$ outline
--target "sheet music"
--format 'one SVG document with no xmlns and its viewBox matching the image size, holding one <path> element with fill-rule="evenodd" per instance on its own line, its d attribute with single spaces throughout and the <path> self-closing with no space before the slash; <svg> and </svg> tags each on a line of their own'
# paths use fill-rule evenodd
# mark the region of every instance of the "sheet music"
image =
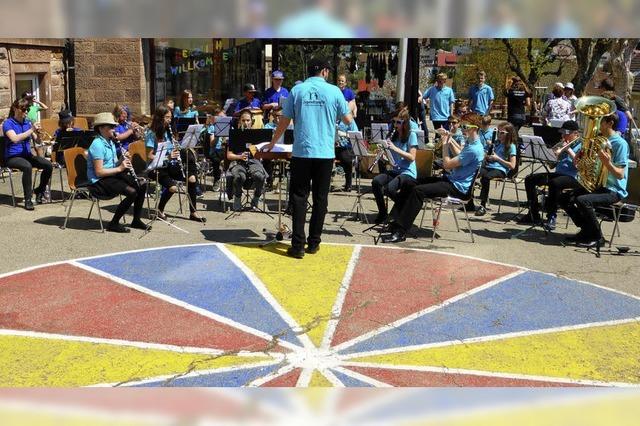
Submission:
<svg viewBox="0 0 640 426">
<path fill-rule="evenodd" d="M 388 135 L 389 128 L 388 127 L 388 123 L 371 123 L 371 140 L 374 142 L 382 141 L 386 139 Z"/>
<path fill-rule="evenodd" d="M 362 132 L 358 131 L 348 131 L 347 136 L 350 141 L 355 155 L 361 157 L 368 156 L 368 150 L 365 145 L 363 136 Z"/>
<path fill-rule="evenodd" d="M 200 133 L 204 126 L 200 124 L 196 124 L 194 125 L 190 125 L 187 129 L 180 144 L 182 149 L 189 148 L 193 148 L 197 145 Z"/>
<path fill-rule="evenodd" d="M 231 127 L 232 117 L 216 117 L 214 125 L 214 135 L 217 137 L 229 137 L 229 131 Z"/>
<path fill-rule="evenodd" d="M 170 142 L 159 142 L 157 148 L 156 153 L 154 158 L 148 166 L 146 170 L 155 170 L 163 167 L 167 158 L 167 154 L 173 149 L 173 144 Z"/>
<path fill-rule="evenodd" d="M 279 153 L 292 153 L 293 149 L 293 145 L 291 145 L 276 143 L 273 148 L 270 152 Z M 264 147 L 270 143 L 271 142 L 265 142 L 255 145 L 258 151 L 261 151 L 263 147 Z"/>
</svg>

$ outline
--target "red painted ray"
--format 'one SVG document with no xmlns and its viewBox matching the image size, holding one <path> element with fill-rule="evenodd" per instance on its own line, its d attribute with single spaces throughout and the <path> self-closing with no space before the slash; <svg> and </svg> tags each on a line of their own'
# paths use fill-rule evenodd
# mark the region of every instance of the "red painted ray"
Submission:
<svg viewBox="0 0 640 426">
<path fill-rule="evenodd" d="M 261 386 L 263 387 L 295 387 L 301 374 L 302 370 L 298 368 L 293 370 L 266 383 Z"/>
<path fill-rule="evenodd" d="M 341 319 L 338 323 L 332 344 L 337 345 L 446 300 L 518 270 L 519 269 L 445 254 L 366 247 L 362 248 L 342 310 Z"/>
<path fill-rule="evenodd" d="M 538 380 L 517 379 L 454 373 L 446 373 L 391 369 L 348 366 L 350 367 L 344 367 L 387 384 L 398 387 L 573 387 L 581 385 L 565 383 L 549 382 Z"/>
<path fill-rule="evenodd" d="M 252 412 L 247 410 L 246 401 L 230 397 L 223 391 L 215 389 L 174 388 L 169 392 L 163 389 L 133 389 L 129 388 L 107 389 L 32 389 L 17 388 L 13 389 L 0 389 L 0 401 L 12 401 L 27 405 L 32 403 L 34 408 L 46 411 L 46 407 L 88 410 L 97 414 L 104 412 L 112 415 L 136 413 L 141 416 L 168 416 L 178 419 L 184 419 L 191 422 L 195 419 L 207 416 L 218 419 L 237 419 L 241 417 L 245 419 Z M 266 414 L 257 407 L 254 413 L 256 419 L 266 420 Z"/>
<path fill-rule="evenodd" d="M 59 265 L 29 271 L 0 279 L 0 328 L 113 339 L 118 339 L 153 343 L 232 350 L 262 351 L 269 345 L 268 341 L 175 305 L 116 283 L 108 279 L 68 264 Z M 284 351 L 283 348 L 276 347 L 269 350 Z"/>
</svg>

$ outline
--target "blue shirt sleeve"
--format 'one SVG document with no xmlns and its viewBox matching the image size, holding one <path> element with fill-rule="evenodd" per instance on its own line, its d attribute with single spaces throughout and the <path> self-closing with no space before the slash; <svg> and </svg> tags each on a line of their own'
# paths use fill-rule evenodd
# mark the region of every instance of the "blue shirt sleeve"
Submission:
<svg viewBox="0 0 640 426">
<path fill-rule="evenodd" d="M 629 148 L 628 143 L 621 138 L 622 140 L 618 143 L 613 146 L 612 159 L 612 163 L 618 167 L 626 167 L 628 164 L 629 152 Z"/>
<path fill-rule="evenodd" d="M 291 95 L 287 97 L 285 101 L 284 100 L 283 111 L 283 115 L 288 118 L 293 119 L 294 117 L 294 102 L 295 104 L 293 92 Z"/>
<path fill-rule="evenodd" d="M 493 90 L 490 86 L 488 87 L 490 95 L 489 99 L 489 103 L 495 100 L 495 98 Z"/>
<path fill-rule="evenodd" d="M 450 87 L 449 92 L 449 104 L 451 104 L 455 102 L 455 95 L 452 89 Z"/>
<path fill-rule="evenodd" d="M 407 145 L 409 148 L 409 149 L 413 147 L 418 147 L 418 142 L 417 135 L 415 132 L 411 132 L 410 131 Z"/>
<path fill-rule="evenodd" d="M 509 157 L 518 155 L 517 154 L 517 148 L 515 143 L 512 143 L 510 146 L 510 148 Z"/>
<path fill-rule="evenodd" d="M 106 151 L 102 142 L 99 138 L 96 138 L 92 143 L 89 148 L 89 154 L 93 160 L 104 160 L 106 155 Z"/>
</svg>

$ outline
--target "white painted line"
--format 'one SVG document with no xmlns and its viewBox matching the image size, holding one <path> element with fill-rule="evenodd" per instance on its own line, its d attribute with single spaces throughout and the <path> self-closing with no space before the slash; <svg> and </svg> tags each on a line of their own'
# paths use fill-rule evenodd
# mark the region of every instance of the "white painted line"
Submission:
<svg viewBox="0 0 640 426">
<path fill-rule="evenodd" d="M 345 386 L 330 370 L 326 369 L 320 369 L 319 372 L 335 387 L 340 388 L 344 388 Z"/>
<path fill-rule="evenodd" d="M 128 387 L 151 383 L 160 382 L 171 380 L 172 381 L 187 378 L 193 378 L 207 375 L 231 372 L 276 365 L 280 362 L 278 361 L 267 361 L 258 363 L 246 364 L 239 366 L 227 367 L 215 369 L 202 370 L 194 371 L 184 375 L 179 373 L 153 377 L 153 378 L 123 383 L 119 382 L 95 384 L 87 387 L 116 387 L 114 386 Z"/>
<path fill-rule="evenodd" d="M 269 382 L 287 374 L 297 368 L 291 365 L 290 365 L 286 365 L 264 377 L 256 379 L 247 386 L 249 387 L 260 387 Z"/>
<path fill-rule="evenodd" d="M 252 284 L 260 294 L 272 307 L 291 328 L 306 349 L 314 349 L 315 346 L 306 333 L 302 333 L 303 329 L 291 315 L 286 311 L 269 291 L 266 286 L 255 273 L 226 247 L 221 244 L 218 247 L 238 268 L 250 281 Z"/>
<path fill-rule="evenodd" d="M 333 370 L 341 373 L 354 379 L 371 385 L 377 388 L 389 388 L 393 386 L 356 372 L 342 367 L 334 367 Z"/>
<path fill-rule="evenodd" d="M 75 262 L 79 262 L 103 258 L 107 258 L 113 256 L 125 255 L 129 254 L 146 252 L 151 251 L 156 251 L 168 249 L 185 248 L 197 247 L 216 246 L 217 243 L 196 243 L 198 244 L 175 245 L 168 246 L 147 248 L 131 250 L 124 251 L 106 254 L 93 256 L 74 259 Z"/>
<path fill-rule="evenodd" d="M 420 317 L 435 311 L 480 292 L 525 273 L 522 269 L 510 274 L 500 277 L 481 286 L 477 287 L 448 299 L 441 303 L 437 304 L 381 327 L 358 337 L 342 343 L 332 349 L 337 352 L 341 351 L 349 347 L 369 339 L 375 336 L 414 320 Z"/>
<path fill-rule="evenodd" d="M 300 376 L 296 385 L 296 387 L 302 387 L 304 388 L 309 387 L 313 372 L 316 368 L 304 368 Z"/>
<path fill-rule="evenodd" d="M 338 295 L 331 312 L 331 318 L 328 323 L 322 341 L 320 348 L 322 350 L 328 350 L 339 322 L 342 309 L 352 278 L 355 269 L 360 256 L 361 249 L 359 245 L 356 245 L 353 250 L 352 254 L 339 289 Z"/>
<path fill-rule="evenodd" d="M 576 325 L 557 327 L 500 334 L 476 337 L 472 338 L 431 343 L 426 344 L 391 348 L 386 349 L 341 355 L 336 355 L 342 360 L 347 360 L 357 358 L 418 351 L 428 349 L 451 346 L 462 345 L 523 337 L 537 335 L 549 334 L 584 329 L 627 324 L 636 322 L 640 322 L 640 317 L 627 319 L 588 323 Z"/>
<path fill-rule="evenodd" d="M 273 338 L 268 334 L 239 323 L 233 320 L 214 313 L 205 309 L 197 307 L 188 303 L 149 289 L 143 286 L 136 284 L 95 268 L 74 261 L 69 263 L 72 265 L 108 279 L 116 283 L 138 291 L 164 301 L 196 313 L 250 334 L 257 336 L 270 342 Z M 300 349 L 298 346 L 283 340 L 278 340 L 279 345 L 289 349 L 296 350 Z"/>
<path fill-rule="evenodd" d="M 401 365 L 368 363 L 346 362 L 341 365 L 347 367 L 357 367 L 404 371 L 427 372 L 450 374 L 467 375 L 513 379 L 559 383 L 574 384 L 588 386 L 621 387 L 640 387 L 640 384 L 615 382 L 607 382 L 588 380 L 564 378 L 545 376 L 529 375 L 513 373 L 504 373 L 479 370 L 472 370 L 442 367 Z"/>
<path fill-rule="evenodd" d="M 166 344 L 161 344 L 115 339 L 100 338 L 72 335 L 66 335 L 51 333 L 5 329 L 0 329 L 0 336 L 11 336 L 53 340 L 60 340 L 65 341 L 131 347 L 142 349 L 167 351 L 185 354 L 196 354 L 217 356 L 225 354 L 229 356 L 248 357 L 261 357 L 268 356 L 274 359 L 282 360 L 286 357 L 283 353 L 267 352 L 260 352 L 240 351 L 236 352 L 211 348 L 179 346 Z"/>
</svg>

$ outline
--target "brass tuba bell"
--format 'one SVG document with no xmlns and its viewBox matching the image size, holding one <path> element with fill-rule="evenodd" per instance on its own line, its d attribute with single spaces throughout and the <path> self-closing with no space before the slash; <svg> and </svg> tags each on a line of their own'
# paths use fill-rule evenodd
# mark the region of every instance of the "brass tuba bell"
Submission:
<svg viewBox="0 0 640 426">
<path fill-rule="evenodd" d="M 578 172 L 577 177 L 578 183 L 591 193 L 599 188 L 606 186 L 608 175 L 608 169 L 603 165 L 598 156 L 600 150 L 604 150 L 611 154 L 611 145 L 606 137 L 599 135 L 600 131 L 600 123 L 603 117 L 616 113 L 616 104 L 611 100 L 603 97 L 595 96 L 584 96 L 577 100 L 575 107 L 577 112 L 584 116 L 582 147 L 576 162 L 576 167 Z"/>
</svg>

